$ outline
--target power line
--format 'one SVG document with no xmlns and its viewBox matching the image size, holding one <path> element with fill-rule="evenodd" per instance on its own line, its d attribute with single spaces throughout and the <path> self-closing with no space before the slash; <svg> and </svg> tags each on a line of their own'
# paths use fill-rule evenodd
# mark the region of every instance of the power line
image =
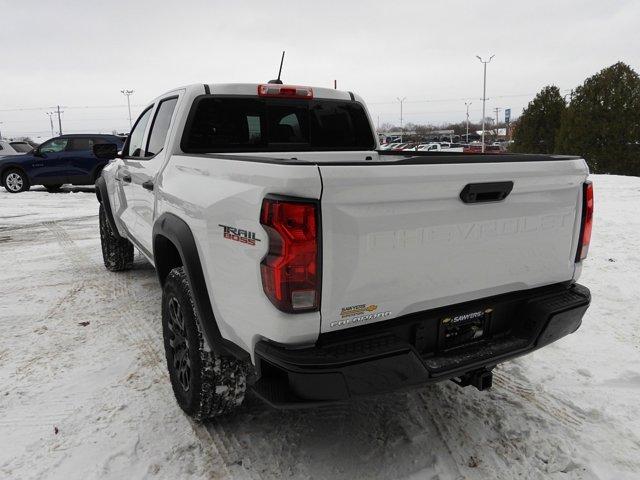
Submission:
<svg viewBox="0 0 640 480">
<path fill-rule="evenodd" d="M 474 96 L 468 96 L 464 97 L 449 98 L 437 99 L 433 99 L 419 100 L 407 101 L 404 103 L 426 103 L 449 102 L 455 102 L 473 100 L 477 98 Z M 525 93 L 515 94 L 495 95 L 491 97 L 494 99 L 512 98 L 523 97 L 531 97 L 536 96 L 537 92 L 533 93 Z M 392 105 L 398 102 L 396 101 L 382 101 L 378 102 L 367 102 L 367 105 Z M 563 91 L 570 92 L 572 89 L 560 89 Z"/>
<path fill-rule="evenodd" d="M 126 105 L 82 105 L 78 106 L 65 106 L 65 108 L 70 109 L 86 109 L 121 108 L 126 108 Z M 37 107 L 14 107 L 6 109 L 0 109 L 0 112 L 9 112 L 30 111 L 47 110 L 51 108 L 50 106 L 41 106 Z M 135 104 L 130 107 L 139 108 L 143 107 L 147 105 L 141 104 Z"/>
</svg>

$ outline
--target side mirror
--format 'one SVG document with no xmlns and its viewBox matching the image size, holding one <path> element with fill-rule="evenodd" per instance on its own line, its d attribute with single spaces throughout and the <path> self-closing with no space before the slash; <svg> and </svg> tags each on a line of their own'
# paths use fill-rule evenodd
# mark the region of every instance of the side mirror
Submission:
<svg viewBox="0 0 640 480">
<path fill-rule="evenodd" d="M 117 158 L 118 154 L 118 146 L 113 143 L 105 143 L 101 144 L 97 144 L 93 145 L 93 153 L 98 159 L 107 160 Z"/>
<path fill-rule="evenodd" d="M 31 153 L 35 156 L 38 157 L 45 157 L 45 154 L 40 151 L 39 148 L 34 148 Z"/>
</svg>

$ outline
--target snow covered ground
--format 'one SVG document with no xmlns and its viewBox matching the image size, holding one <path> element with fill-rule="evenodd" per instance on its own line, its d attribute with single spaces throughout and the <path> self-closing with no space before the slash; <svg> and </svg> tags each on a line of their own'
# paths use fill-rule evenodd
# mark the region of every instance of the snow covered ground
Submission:
<svg viewBox="0 0 640 480">
<path fill-rule="evenodd" d="M 40 188 L 16 196 L 0 191 L 0 475 L 1 479 L 60 478 L 209 478 L 456 479 L 465 478 L 640 479 L 640 178 L 595 175 L 596 211 L 593 241 L 581 282 L 591 288 L 594 300 L 579 332 L 533 354 L 498 367 L 491 392 L 459 388 L 450 382 L 316 410 L 274 411 L 250 397 L 238 415 L 198 427 L 187 419 L 175 404 L 165 369 L 160 326 L 160 291 L 152 268 L 138 255 L 134 270 L 121 274 L 108 273 L 102 266 L 97 226 L 97 204 L 92 189 L 66 189 L 64 193 L 50 194 Z"/>
</svg>

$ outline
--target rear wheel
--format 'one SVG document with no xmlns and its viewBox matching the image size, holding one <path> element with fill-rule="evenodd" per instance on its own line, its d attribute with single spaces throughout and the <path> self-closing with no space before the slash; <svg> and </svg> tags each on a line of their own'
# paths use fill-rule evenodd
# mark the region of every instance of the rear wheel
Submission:
<svg viewBox="0 0 640 480">
<path fill-rule="evenodd" d="M 52 185 L 45 185 L 46 190 L 50 193 L 52 193 L 59 192 L 62 185 L 63 184 L 56 184 Z"/>
<path fill-rule="evenodd" d="M 101 242 L 104 265 L 110 271 L 121 271 L 130 269 L 133 265 L 134 251 L 133 245 L 127 238 L 120 238 L 116 236 L 108 220 L 102 202 L 99 208 L 99 222 Z"/>
<path fill-rule="evenodd" d="M 209 348 L 203 335 L 195 308 L 188 280 L 183 267 L 172 269 L 165 282 L 162 300 L 162 316 L 164 343 L 168 369 L 173 390 L 179 406 L 190 416 L 199 421 L 231 412 L 241 404 L 244 398 L 249 365 L 235 358 L 218 355 Z"/>
<path fill-rule="evenodd" d="M 17 193 L 29 190 L 30 186 L 28 178 L 25 173 L 18 169 L 11 169 L 4 174 L 2 179 L 2 183 L 6 190 L 11 193 Z"/>
</svg>

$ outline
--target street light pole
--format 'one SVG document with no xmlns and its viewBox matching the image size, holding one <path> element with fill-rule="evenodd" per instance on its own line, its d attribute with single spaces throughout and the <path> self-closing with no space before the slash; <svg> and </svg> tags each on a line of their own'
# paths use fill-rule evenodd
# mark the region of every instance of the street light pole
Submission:
<svg viewBox="0 0 640 480">
<path fill-rule="evenodd" d="M 126 90 L 121 90 L 121 93 L 126 96 L 127 100 L 130 126 L 130 131 L 132 128 L 132 121 L 131 112 L 130 101 L 130 97 L 134 92 L 134 90 L 128 90 L 124 89 Z"/>
<path fill-rule="evenodd" d="M 485 153 L 485 116 L 486 94 L 486 73 L 487 65 L 492 59 L 496 55 L 491 55 L 488 60 L 484 61 L 479 55 L 475 55 L 480 61 L 483 65 L 483 71 L 484 69 L 483 78 L 483 95 L 482 102 L 483 100 L 482 117 L 482 153 Z"/>
<path fill-rule="evenodd" d="M 469 132 L 469 108 L 472 103 L 473 102 L 465 102 L 466 110 L 466 142 L 468 145 L 469 141 L 469 136 L 468 138 Z"/>
<path fill-rule="evenodd" d="M 406 99 L 406 97 L 401 98 L 397 97 L 398 102 L 399 100 L 400 106 L 400 123 L 401 137 L 401 141 L 402 141 L 403 134 L 402 136 L 403 123 L 403 103 Z"/>
</svg>

